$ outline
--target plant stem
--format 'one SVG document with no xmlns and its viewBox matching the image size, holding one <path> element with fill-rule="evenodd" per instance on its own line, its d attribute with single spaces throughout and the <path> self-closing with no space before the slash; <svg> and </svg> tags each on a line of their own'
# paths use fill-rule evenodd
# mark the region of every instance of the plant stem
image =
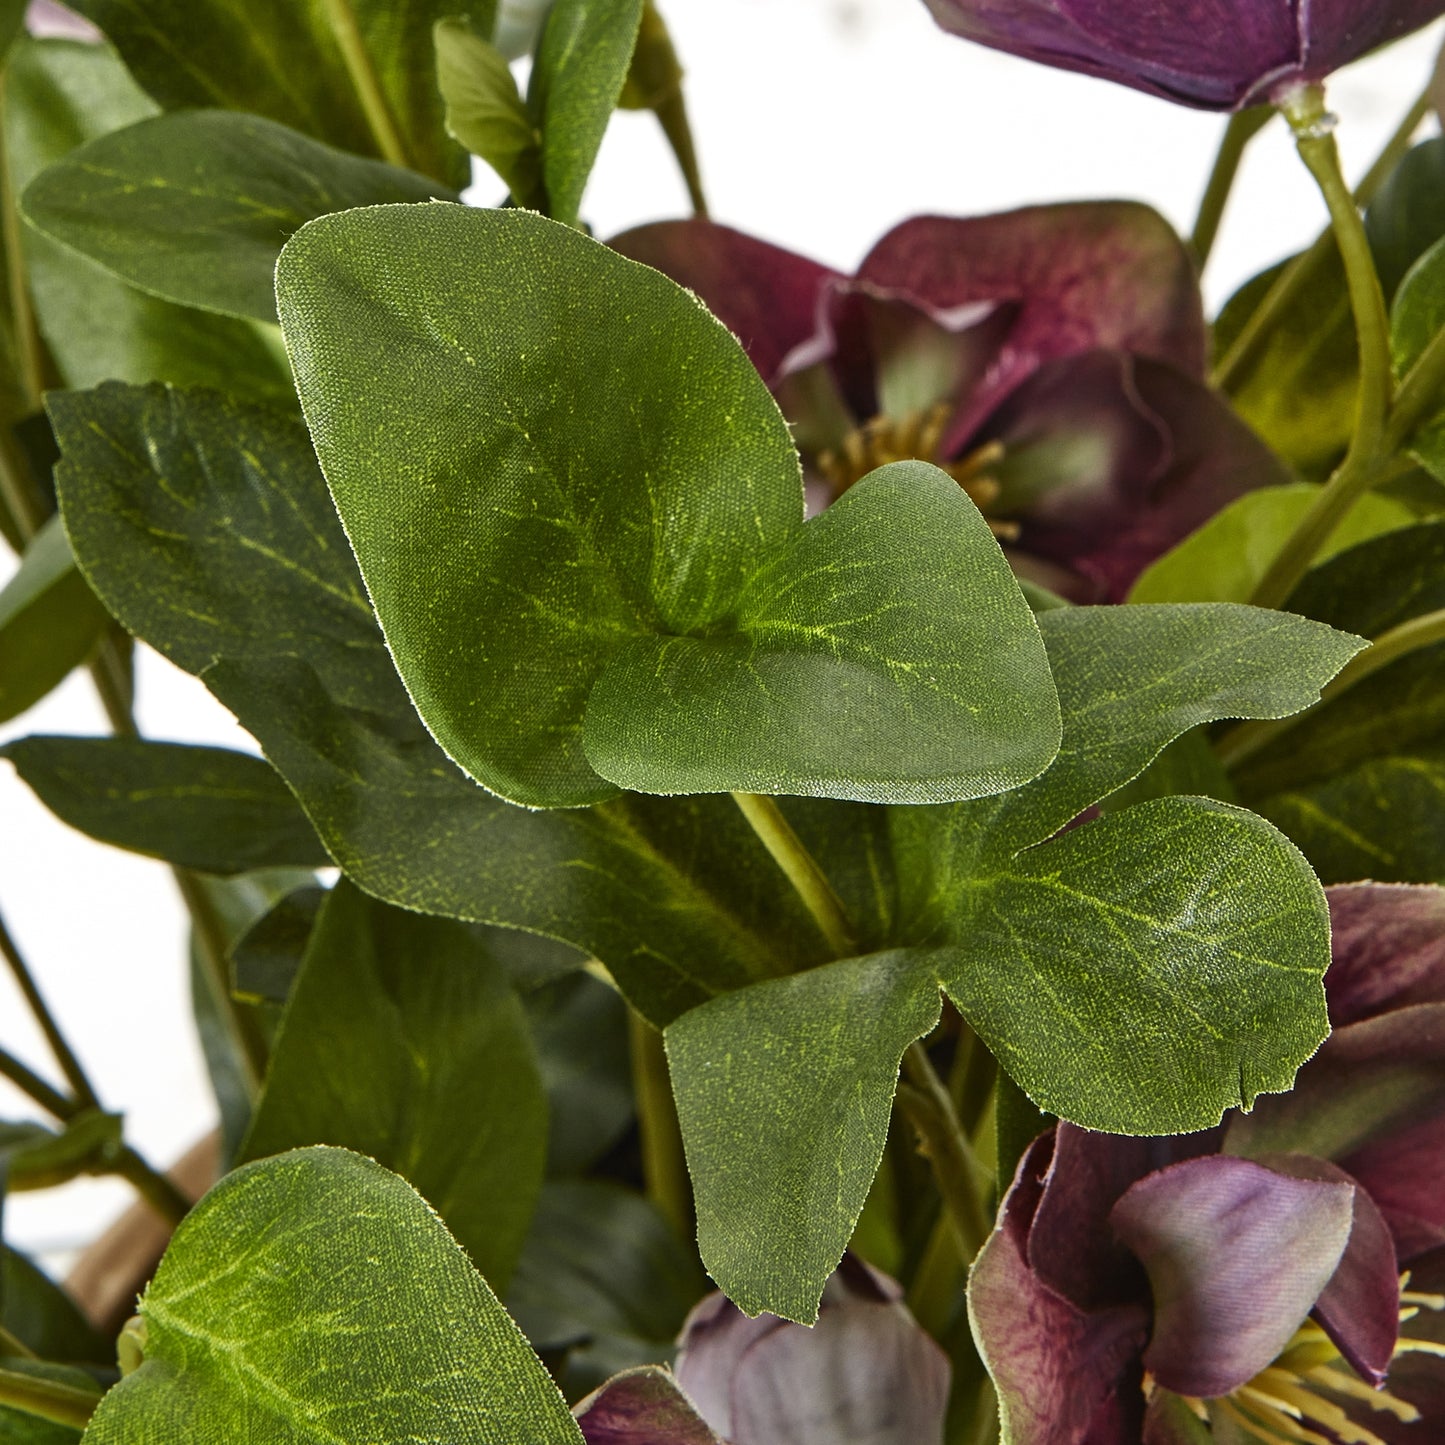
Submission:
<svg viewBox="0 0 1445 1445">
<path fill-rule="evenodd" d="M 732 796 L 745 817 L 774 860 L 789 880 L 837 958 L 849 957 L 857 946 L 844 907 L 819 865 L 802 843 L 773 798 L 765 795 L 735 792 Z"/>
<path fill-rule="evenodd" d="M 32 1014 L 42 1031 L 53 1056 L 70 1086 L 78 1104 L 85 1108 L 100 1108 L 99 1101 L 78 1059 L 67 1043 L 47 1006 L 4 921 L 0 917 L 0 957 L 4 958 Z"/>
<path fill-rule="evenodd" d="M 1302 289 L 1326 262 L 1334 249 L 1334 229 L 1326 228 L 1312 245 L 1284 268 L 1214 371 L 1213 385 L 1228 391 L 1254 359 L 1261 344 Z M 1355 190 L 1355 200 L 1361 207 L 1368 205 L 1408 149 L 1414 135 L 1432 107 L 1431 93 L 1428 89 L 1418 97 L 1389 142 Z"/>
<path fill-rule="evenodd" d="M 41 1357 L 33 1350 L 21 1339 L 0 1325 L 0 1355 L 12 1358 L 35 1360 Z"/>
<path fill-rule="evenodd" d="M 0 232 L 3 236 L 6 262 L 6 276 L 15 345 L 17 379 L 28 405 L 33 409 L 39 407 L 44 389 L 41 358 L 41 344 L 31 301 L 25 265 L 21 228 L 8 160 L 4 147 L 0 145 Z M 0 112 L 5 107 L 4 80 L 0 77 Z"/>
<path fill-rule="evenodd" d="M 351 0 L 325 0 L 325 7 L 347 71 L 380 154 L 389 162 L 400 167 L 410 167 L 411 163 L 360 28 Z"/>
<path fill-rule="evenodd" d="M 702 183 L 700 168 L 684 96 L 680 88 L 676 93 L 660 102 L 655 109 L 655 113 L 673 152 L 685 182 L 694 216 L 700 218 L 707 218 L 708 206 Z"/>
<path fill-rule="evenodd" d="M 84 1431 L 101 1397 L 99 1390 L 91 1391 L 26 1373 L 0 1368 L 0 1405 L 62 1425 Z"/>
<path fill-rule="evenodd" d="M 1382 634 L 1370 647 L 1356 655 L 1321 692 L 1320 700 L 1309 708 L 1285 718 L 1243 723 L 1229 731 L 1216 744 L 1216 755 L 1227 768 L 1233 768 L 1251 758 L 1323 705 L 1336 699 L 1375 673 L 1413 652 L 1445 642 L 1445 610 L 1438 610 L 1410 620 Z"/>
<path fill-rule="evenodd" d="M 682 1241 L 691 1240 L 694 1232 L 693 1199 L 662 1035 L 635 1011 L 629 1008 L 629 1028 L 633 1085 L 637 1109 L 645 1187 L 648 1196 Z"/>
<path fill-rule="evenodd" d="M 8 1052 L 0 1047 L 0 1077 L 6 1078 L 39 1106 L 58 1120 L 66 1120 L 74 1116 L 77 1111 L 70 1100 Z"/>
<path fill-rule="evenodd" d="M 1323 89 L 1306 85 L 1286 104 L 1285 112 L 1295 132 L 1299 154 L 1317 182 L 1329 210 L 1348 285 L 1358 341 L 1360 377 L 1354 433 L 1344 461 L 1271 563 L 1249 600 L 1260 607 L 1278 607 L 1285 601 L 1350 508 L 1375 482 L 1386 461 L 1387 422 L 1393 399 L 1393 376 L 1387 310 L 1362 217 L 1344 181 L 1332 128 L 1333 120 L 1325 111 Z"/>
<path fill-rule="evenodd" d="M 1229 198 L 1248 144 L 1274 115 L 1269 106 L 1257 106 L 1234 114 L 1229 118 L 1202 200 L 1190 242 L 1201 272 L 1209 260 Z"/>
<path fill-rule="evenodd" d="M 170 1179 L 156 1170 L 131 1146 L 126 1145 L 122 1149 L 110 1171 L 129 1182 L 154 1209 L 172 1224 L 179 1224 L 189 1212 L 192 1203 Z"/>
<path fill-rule="evenodd" d="M 946 1210 L 955 1229 L 961 1260 L 971 1262 L 990 1230 L 983 1202 L 993 1182 L 983 1168 L 960 1124 L 951 1099 L 920 1042 L 914 1042 L 903 1054 L 903 1070 L 908 1083 L 900 1086 L 898 1097 L 901 1106 L 922 1135 Z"/>
</svg>

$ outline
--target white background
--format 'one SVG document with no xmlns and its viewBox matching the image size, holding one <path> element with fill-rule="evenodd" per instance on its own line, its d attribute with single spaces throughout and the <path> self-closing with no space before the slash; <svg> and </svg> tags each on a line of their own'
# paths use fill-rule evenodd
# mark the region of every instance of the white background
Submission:
<svg viewBox="0 0 1445 1445">
<path fill-rule="evenodd" d="M 852 268 L 879 234 L 917 213 L 974 214 L 1067 198 L 1129 197 L 1151 202 L 1187 233 L 1224 122 L 1221 117 L 1177 108 L 1125 89 L 1051 71 L 958 41 L 937 31 L 919 0 L 664 0 L 663 8 L 688 73 L 688 100 L 713 216 L 842 268 Z M 128 1135 L 153 1161 L 167 1163 L 208 1126 L 215 1112 L 187 1014 L 182 917 L 164 867 L 89 843 L 51 818 L 0 762 L 0 907 L 107 1106 L 126 1111 Z M 1277 121 L 1253 145 L 1204 285 L 1213 308 L 1250 275 L 1310 239 L 1325 221 L 1322 206 Z M 585 216 L 603 238 L 638 222 L 686 214 L 686 195 L 651 115 L 623 113 L 614 118 L 589 190 Z M 1439 28 L 1353 67 L 1330 86 L 1348 170 L 1359 175 L 1427 80 Z M 61 1191 L 12 1197 L 4 1224 L 11 1243 L 39 1252 L 56 1269 L 130 1197 L 116 1181 L 81 1181 Z M 143 731 L 155 737 L 254 746 L 198 685 L 149 653 L 142 656 L 138 713 Z M 95 733 L 104 722 L 82 673 L 21 719 L 0 729 L 0 740 L 33 732 Z M 50 1066 L 18 996 L 0 970 L 0 1043 L 42 1070 Z M 28 1105 L 0 1080 L 0 1117 L 26 1116 Z M 497 199 L 498 187 L 488 176 L 475 188 L 479 200 Z M 0 559 L 0 583 L 14 565 Z"/>
</svg>

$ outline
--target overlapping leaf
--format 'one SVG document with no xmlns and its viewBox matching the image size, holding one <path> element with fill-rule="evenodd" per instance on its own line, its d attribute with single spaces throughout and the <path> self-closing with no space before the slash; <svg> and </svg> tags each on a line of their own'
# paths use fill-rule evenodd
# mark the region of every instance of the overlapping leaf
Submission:
<svg viewBox="0 0 1445 1445">
<path fill-rule="evenodd" d="M 433 207 L 381 207 L 315 221 L 291 239 L 278 266 L 278 302 L 314 441 L 399 668 L 422 716 L 449 754 L 491 790 L 531 806 L 577 806 L 615 795 L 617 785 L 659 793 L 747 790 L 914 802 L 981 796 L 1035 777 L 1057 749 L 1056 703 L 1037 629 L 981 516 L 949 478 L 920 462 L 883 470 L 805 527 L 797 456 L 776 406 L 736 342 L 675 283 L 569 230 L 530 214 Z"/>
</svg>

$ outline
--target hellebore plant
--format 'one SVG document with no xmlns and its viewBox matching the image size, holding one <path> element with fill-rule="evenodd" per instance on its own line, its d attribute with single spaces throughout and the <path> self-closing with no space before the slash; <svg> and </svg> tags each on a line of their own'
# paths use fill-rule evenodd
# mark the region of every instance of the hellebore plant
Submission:
<svg viewBox="0 0 1445 1445">
<path fill-rule="evenodd" d="M 1191 240 L 1141 202 L 1070 203 L 973 218 L 877 216 L 878 243 L 850 275 L 709 218 L 676 47 L 652 0 L 243 2 L 236 0 L 0 6 L 0 534 L 19 560 L 0 594 L 0 756 L 55 816 L 96 840 L 167 865 L 190 917 L 195 1015 L 221 1119 L 188 1178 L 145 1159 L 50 1013 L 27 940 L 0 924 L 0 954 L 51 1053 L 30 1059 L 0 1020 L 0 1194 L 112 1173 L 144 1199 L 135 1259 L 85 1258 L 66 1287 L 10 1247 L 0 1253 L 0 1441 L 12 1445 L 1223 1445 L 1431 1445 L 1445 1425 L 1445 138 L 1415 139 L 1433 103 L 1423 94 L 1356 194 L 1343 181 L 1321 80 L 1355 55 L 1424 24 L 1445 4 L 932 2 L 948 29 L 1206 108 L 1277 105 L 1320 187 L 1331 230 L 1207 320 L 1198 280 L 1260 108 L 1232 118 Z M 585 187 L 613 110 L 652 111 L 685 179 L 695 214 L 594 239 Z M 142 737 L 133 705 L 137 646 L 197 677 L 256 743 L 243 751 Z M 21 737 L 17 720 L 79 668 L 90 673 L 110 734 Z M 478 156 L 508 192 L 463 201 Z"/>
</svg>

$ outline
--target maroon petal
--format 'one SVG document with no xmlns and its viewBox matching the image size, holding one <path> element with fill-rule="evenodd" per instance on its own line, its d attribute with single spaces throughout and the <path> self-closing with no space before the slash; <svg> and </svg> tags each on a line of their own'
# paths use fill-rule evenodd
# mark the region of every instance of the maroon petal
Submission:
<svg viewBox="0 0 1445 1445">
<path fill-rule="evenodd" d="M 1343 1157 L 1341 1164 L 1368 1192 L 1391 1229 L 1400 1259 L 1407 1262 L 1424 1253 L 1445 1246 L 1445 1110 L 1439 1110 L 1417 1121 L 1407 1122 Z"/>
<path fill-rule="evenodd" d="M 1350 1234 L 1355 1189 L 1347 1184 L 1289 1178 L 1250 1161 L 1214 1155 L 1177 1164 L 1136 1183 L 1116 1206 L 1111 1217 L 1120 1236 L 1142 1261 L 1149 1275 L 1154 1299 L 1154 1330 L 1143 1361 L 1161 1386 L 1178 1394 L 1206 1397 L 1228 1394 L 1268 1366 L 1285 1347 L 1335 1273 Z"/>
<path fill-rule="evenodd" d="M 1445 1357 L 1422 1352 L 1407 1352 L 1398 1356 L 1390 1372 L 1388 1388 L 1392 1394 L 1416 1407 L 1422 1418 L 1406 1424 L 1383 1414 L 1372 1414 L 1366 1422 L 1371 1430 L 1392 1445 L 1431 1445 L 1445 1438 Z M 1410 1264 L 1408 1290 L 1437 1296 L 1445 1295 L 1445 1249 L 1440 1249 Z M 1402 1337 L 1432 1341 L 1445 1350 L 1445 1311 L 1424 1309 L 1402 1325 Z"/>
<path fill-rule="evenodd" d="M 1299 0 L 1300 28 L 1303 39 L 1303 62 L 1299 70 L 1303 79 L 1319 80 L 1368 51 L 1426 25 L 1445 11 L 1443 0 L 1347 0 Z"/>
<path fill-rule="evenodd" d="M 1094 352 L 1044 367 L 1006 402 L 981 435 L 1004 444 L 1004 460 L 993 472 L 1003 489 L 992 511 L 1021 525 L 1016 551 L 1043 559 L 1074 579 L 1066 591 L 1077 602 L 1121 601 L 1140 572 L 1235 498 L 1249 491 L 1290 480 L 1283 465 L 1216 393 L 1172 368 L 1112 352 Z"/>
<path fill-rule="evenodd" d="M 1140 1302 L 1087 1312 L 1047 1286 L 1028 1263 L 1028 1233 L 1035 1217 L 1053 1151 L 1053 1134 L 1044 1134 L 1026 1152 L 1002 1206 L 999 1223 L 975 1261 L 969 1276 L 968 1303 L 974 1336 L 998 1392 L 1006 1439 L 1017 1445 L 1138 1445 L 1144 1406 L 1141 1357 L 1148 1330 L 1148 1309 Z"/>
<path fill-rule="evenodd" d="M 588 1445 L 724 1445 L 693 1407 L 669 1372 L 655 1367 L 644 1367 L 619 1373 L 574 1407 L 573 1413 Z"/>
<path fill-rule="evenodd" d="M 1206 356 L 1205 323 L 1194 265 L 1176 233 L 1154 210 L 1136 203 L 1078 203 L 1032 208 L 978 218 L 919 217 L 906 221 L 882 238 L 860 267 L 857 282 L 876 294 L 896 295 L 940 317 L 983 304 L 1015 306 L 1009 331 L 984 384 L 973 388 L 944 442 L 947 450 L 959 449 L 1007 395 L 1046 362 L 1096 349 L 1127 351 L 1169 363 L 1202 379 Z"/>
<path fill-rule="evenodd" d="M 1332 1025 L 1338 1028 L 1389 1009 L 1417 1003 L 1445 1002 L 1445 887 L 1359 883 L 1327 889 L 1332 923 L 1332 964 L 1324 982 Z"/>
<path fill-rule="evenodd" d="M 791 352 L 815 338 L 829 282 L 840 279 L 839 274 L 800 255 L 705 219 L 650 224 L 622 233 L 609 243 L 614 250 L 659 270 L 696 293 L 710 310 L 739 338 L 758 371 L 771 386 L 777 381 Z"/>
</svg>

